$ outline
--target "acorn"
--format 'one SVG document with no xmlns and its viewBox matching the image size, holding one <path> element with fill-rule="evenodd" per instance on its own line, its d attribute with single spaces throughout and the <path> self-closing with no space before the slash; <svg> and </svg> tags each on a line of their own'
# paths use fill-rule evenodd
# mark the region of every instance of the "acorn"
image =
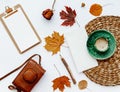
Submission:
<svg viewBox="0 0 120 92">
<path fill-rule="evenodd" d="M 81 3 L 81 7 L 85 7 L 85 3 Z"/>
<path fill-rule="evenodd" d="M 53 14 L 53 10 L 49 9 L 47 9 L 42 12 L 43 17 L 47 19 L 48 20 L 50 20 L 52 18 Z"/>
</svg>

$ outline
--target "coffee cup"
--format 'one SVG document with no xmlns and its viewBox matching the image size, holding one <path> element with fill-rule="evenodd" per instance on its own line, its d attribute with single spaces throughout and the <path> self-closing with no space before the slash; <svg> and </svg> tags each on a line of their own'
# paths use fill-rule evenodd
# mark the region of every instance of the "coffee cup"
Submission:
<svg viewBox="0 0 120 92">
<path fill-rule="evenodd" d="M 100 52 L 104 52 L 108 50 L 109 47 L 108 43 L 109 45 L 108 40 L 103 37 L 100 38 L 97 38 L 95 41 L 95 42 L 94 46 L 96 50 Z"/>
</svg>

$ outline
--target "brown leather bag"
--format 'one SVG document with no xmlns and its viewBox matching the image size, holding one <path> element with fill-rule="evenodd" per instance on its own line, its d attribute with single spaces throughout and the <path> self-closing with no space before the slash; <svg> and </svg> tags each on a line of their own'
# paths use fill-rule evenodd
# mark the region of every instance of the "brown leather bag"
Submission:
<svg viewBox="0 0 120 92">
<path fill-rule="evenodd" d="M 35 85 L 41 78 L 44 74 L 45 72 L 45 70 L 41 67 L 40 63 L 41 59 L 41 56 L 37 54 L 35 54 L 33 55 L 20 66 L 9 73 L 1 78 L 0 79 L 1 81 L 3 79 L 12 73 L 16 71 L 22 67 L 24 64 L 25 66 L 24 67 L 14 80 L 12 83 L 14 84 L 12 85 L 11 86 L 10 84 L 9 89 L 13 90 L 11 89 L 17 89 L 18 92 L 22 92 L 20 91 L 26 92 L 30 92 Z M 39 65 L 35 60 L 31 59 L 36 56 L 40 57 L 39 58 Z"/>
</svg>

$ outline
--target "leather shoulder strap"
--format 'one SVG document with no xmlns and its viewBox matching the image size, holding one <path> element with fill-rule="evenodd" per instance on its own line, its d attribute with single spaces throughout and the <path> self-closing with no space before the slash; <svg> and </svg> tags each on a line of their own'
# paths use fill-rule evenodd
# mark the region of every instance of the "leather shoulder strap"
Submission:
<svg viewBox="0 0 120 92">
<path fill-rule="evenodd" d="M 39 54 L 35 54 L 30 57 L 22 64 L 10 72 L 5 75 L 1 77 L 0 78 L 0 82 L 2 80 L 11 74 L 18 70 L 23 66 L 31 59 L 36 56 L 38 56 L 39 60 L 39 64 L 41 65 L 41 56 Z"/>
</svg>

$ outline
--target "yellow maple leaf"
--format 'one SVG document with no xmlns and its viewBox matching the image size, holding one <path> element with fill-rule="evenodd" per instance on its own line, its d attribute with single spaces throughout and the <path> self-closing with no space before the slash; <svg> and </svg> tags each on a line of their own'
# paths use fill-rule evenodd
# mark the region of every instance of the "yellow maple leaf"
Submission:
<svg viewBox="0 0 120 92">
<path fill-rule="evenodd" d="M 60 52 L 60 48 L 61 46 L 64 42 L 64 35 L 60 36 L 58 32 L 55 32 L 51 35 L 53 36 L 49 36 L 45 38 L 46 45 L 44 46 L 47 51 L 52 51 L 52 54 L 56 54 L 59 50 Z"/>
</svg>

